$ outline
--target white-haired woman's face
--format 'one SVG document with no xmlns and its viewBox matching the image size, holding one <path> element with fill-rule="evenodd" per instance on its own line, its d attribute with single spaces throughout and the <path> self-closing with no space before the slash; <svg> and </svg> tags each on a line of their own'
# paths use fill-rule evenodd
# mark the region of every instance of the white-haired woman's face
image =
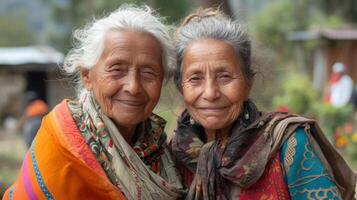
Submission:
<svg viewBox="0 0 357 200">
<path fill-rule="evenodd" d="M 249 88 L 246 82 L 243 73 L 239 57 L 237 57 L 232 46 L 222 41 L 210 39 L 205 39 L 194 42 L 188 46 L 184 54 L 182 65 L 182 91 L 185 103 L 188 110 L 192 117 L 206 129 L 211 130 L 219 130 L 230 126 L 237 118 L 242 111 L 243 102 L 248 98 Z"/>
<path fill-rule="evenodd" d="M 100 105 L 103 112 L 115 122 L 118 126 L 129 127 L 134 126 L 143 121 L 150 116 L 159 99 L 163 80 L 163 74 L 161 48 L 159 42 L 154 37 L 147 33 L 123 30 L 114 30 L 107 33 L 105 37 L 104 48 L 103 52 L 96 65 L 91 68 L 88 72 L 82 70 L 81 74 L 86 88 L 93 91 L 96 99 Z"/>
</svg>

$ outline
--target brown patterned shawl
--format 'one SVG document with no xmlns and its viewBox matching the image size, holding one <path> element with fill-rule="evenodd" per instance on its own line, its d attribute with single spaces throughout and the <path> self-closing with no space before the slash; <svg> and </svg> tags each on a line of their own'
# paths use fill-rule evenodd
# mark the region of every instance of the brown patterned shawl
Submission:
<svg viewBox="0 0 357 200">
<path fill-rule="evenodd" d="M 197 124 L 190 124 L 190 114 L 185 110 L 178 121 L 178 126 L 173 137 L 171 145 L 172 151 L 178 163 L 185 166 L 195 174 L 195 176 L 186 199 L 229 199 L 230 190 L 228 185 L 233 183 L 242 188 L 247 188 L 259 180 L 264 171 L 266 164 L 273 155 L 279 151 L 281 146 L 286 139 L 295 132 L 297 127 L 304 127 L 310 139 L 315 150 L 329 172 L 331 177 L 336 181 L 337 185 L 344 199 L 351 199 L 355 192 L 356 176 L 343 159 L 328 141 L 315 121 L 294 115 L 283 113 L 261 113 L 251 101 L 244 102 L 244 111 L 233 124 L 230 137 L 228 143 L 224 145 L 218 140 L 210 142 L 205 144 L 205 136 L 203 128 Z M 249 117 L 247 120 L 243 115 L 249 113 Z"/>
</svg>

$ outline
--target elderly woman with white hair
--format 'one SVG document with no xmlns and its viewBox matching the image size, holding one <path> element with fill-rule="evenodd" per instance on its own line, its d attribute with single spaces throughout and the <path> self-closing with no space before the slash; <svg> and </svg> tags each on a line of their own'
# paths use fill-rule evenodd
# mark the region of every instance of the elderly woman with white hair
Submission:
<svg viewBox="0 0 357 200">
<path fill-rule="evenodd" d="M 74 33 L 74 37 L 77 41 L 75 47 L 68 53 L 62 69 L 71 76 L 77 75 L 78 85 L 78 100 L 64 100 L 59 104 L 45 117 L 38 133 L 24 159 L 20 174 L 16 181 L 6 192 L 4 199 L 177 199 L 182 195 L 181 184 L 166 146 L 166 136 L 164 132 L 165 120 L 152 113 L 159 99 L 163 80 L 170 71 L 169 67 L 174 60 L 172 53 L 172 46 L 167 28 L 153 12 L 147 7 L 140 8 L 125 6 L 113 12 L 109 16 L 96 20 Z"/>
</svg>

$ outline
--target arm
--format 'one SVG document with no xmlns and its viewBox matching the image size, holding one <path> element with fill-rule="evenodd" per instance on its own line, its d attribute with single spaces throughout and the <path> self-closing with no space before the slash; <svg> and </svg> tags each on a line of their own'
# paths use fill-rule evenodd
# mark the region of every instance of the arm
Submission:
<svg viewBox="0 0 357 200">
<path fill-rule="evenodd" d="M 298 128 L 294 134 L 286 141 L 284 143 L 281 150 L 281 161 L 286 183 L 288 187 L 290 195 L 292 200 L 307 199 L 342 199 L 339 191 L 333 179 L 329 175 L 325 167 L 313 149 L 303 128 Z"/>
</svg>

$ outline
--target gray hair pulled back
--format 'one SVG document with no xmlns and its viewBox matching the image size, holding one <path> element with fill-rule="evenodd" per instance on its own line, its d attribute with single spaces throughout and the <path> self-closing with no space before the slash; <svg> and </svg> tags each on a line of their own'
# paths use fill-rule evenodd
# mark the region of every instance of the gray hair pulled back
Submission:
<svg viewBox="0 0 357 200">
<path fill-rule="evenodd" d="M 200 9 L 195 13 L 188 16 L 176 32 L 176 55 L 177 63 L 174 77 L 174 81 L 178 89 L 181 89 L 182 69 L 182 61 L 186 48 L 193 42 L 203 39 L 214 39 L 223 41 L 229 44 L 234 48 L 236 55 L 240 58 L 243 69 L 244 78 L 249 86 L 253 84 L 254 73 L 251 67 L 251 42 L 248 37 L 248 35 L 244 26 L 232 20 L 222 12 L 215 9 L 210 8 L 208 9 Z"/>
<path fill-rule="evenodd" d="M 150 34 L 157 39 L 161 46 L 162 56 L 162 65 L 165 77 L 168 77 L 174 71 L 174 67 L 176 62 L 174 48 L 169 31 L 169 27 L 164 24 L 162 19 L 148 6 L 143 6 L 139 7 L 131 5 L 122 5 L 121 7 L 109 14 L 109 15 L 99 19 L 95 19 L 89 23 L 82 29 L 75 30 L 73 34 L 74 41 L 74 45 L 65 58 L 63 66 L 61 66 L 61 70 L 67 75 L 73 77 L 77 88 L 77 95 L 79 98 L 84 90 L 85 90 L 79 77 L 80 68 L 91 69 L 98 61 L 104 49 L 104 42 L 106 33 L 112 30 L 126 30 L 142 32 Z"/>
</svg>

